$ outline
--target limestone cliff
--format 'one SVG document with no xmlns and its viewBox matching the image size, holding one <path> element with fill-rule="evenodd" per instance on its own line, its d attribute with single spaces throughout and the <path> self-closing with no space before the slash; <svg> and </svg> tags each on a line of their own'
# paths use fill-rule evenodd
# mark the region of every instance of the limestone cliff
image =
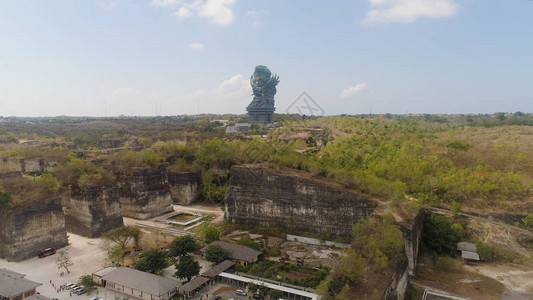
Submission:
<svg viewBox="0 0 533 300">
<path fill-rule="evenodd" d="M 188 205 L 195 201 L 198 195 L 198 189 L 201 182 L 201 174 L 198 172 L 168 172 L 168 181 L 170 186 L 170 190 L 172 198 L 174 204 Z"/>
<path fill-rule="evenodd" d="M 123 226 L 123 220 L 117 184 L 107 186 L 93 186 L 76 191 L 71 191 L 68 195 L 63 198 L 63 210 L 65 214 L 65 220 L 67 231 L 87 237 L 96 237 L 112 229 Z"/>
<path fill-rule="evenodd" d="M 18 261 L 36 256 L 40 250 L 50 247 L 60 248 L 66 246 L 68 243 L 65 225 L 65 218 L 62 210 L 60 197 L 56 197 L 48 200 L 29 204 L 20 204 L 11 209 L 3 209 L 0 213 L 0 257 L 10 260 Z"/>
<path fill-rule="evenodd" d="M 123 171 L 116 174 L 119 191 L 120 202 L 122 207 L 122 212 L 123 216 L 138 219 L 147 219 L 169 212 L 173 210 L 172 203 L 166 168 L 162 165 L 156 169 L 148 168 L 133 168 L 128 171 Z"/>
<path fill-rule="evenodd" d="M 278 226 L 288 228 L 292 231 L 318 233 L 329 233 L 330 237 L 345 236 L 349 235 L 353 224 L 362 218 L 369 217 L 378 203 L 366 196 L 344 188 L 337 184 L 324 180 L 315 179 L 303 172 L 274 170 L 256 166 L 234 166 L 231 170 L 231 177 L 228 191 L 225 198 L 226 212 L 225 218 L 230 222 L 246 223 L 261 226 Z"/>
</svg>

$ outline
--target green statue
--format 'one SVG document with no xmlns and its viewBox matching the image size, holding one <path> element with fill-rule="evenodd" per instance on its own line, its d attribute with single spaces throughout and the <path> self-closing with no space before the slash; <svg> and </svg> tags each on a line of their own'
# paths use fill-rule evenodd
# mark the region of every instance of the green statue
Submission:
<svg viewBox="0 0 533 300">
<path fill-rule="evenodd" d="M 274 96 L 277 92 L 276 87 L 279 82 L 279 78 L 277 75 L 271 76 L 271 72 L 267 67 L 262 65 L 256 66 L 253 74 L 250 79 L 250 83 L 252 87 L 253 93 L 253 99 L 248 108 L 254 108 L 258 107 L 265 108 L 274 108 Z"/>
</svg>

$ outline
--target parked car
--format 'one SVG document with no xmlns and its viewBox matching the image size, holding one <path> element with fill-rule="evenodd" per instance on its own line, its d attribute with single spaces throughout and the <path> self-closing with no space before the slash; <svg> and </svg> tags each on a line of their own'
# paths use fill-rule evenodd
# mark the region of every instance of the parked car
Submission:
<svg viewBox="0 0 533 300">
<path fill-rule="evenodd" d="M 264 297 L 262 295 L 258 294 L 253 294 L 252 297 L 252 299 L 257 300 L 264 300 Z"/>
<path fill-rule="evenodd" d="M 75 287 L 77 287 L 77 285 L 73 283 L 68 283 L 66 286 L 67 289 L 71 289 Z"/>
<path fill-rule="evenodd" d="M 77 295 L 80 295 L 86 292 L 85 289 L 81 288 L 79 289 L 75 292 Z"/>
<path fill-rule="evenodd" d="M 236 294 L 242 296 L 246 296 L 247 294 L 244 290 L 238 289 L 236 290 Z"/>
</svg>

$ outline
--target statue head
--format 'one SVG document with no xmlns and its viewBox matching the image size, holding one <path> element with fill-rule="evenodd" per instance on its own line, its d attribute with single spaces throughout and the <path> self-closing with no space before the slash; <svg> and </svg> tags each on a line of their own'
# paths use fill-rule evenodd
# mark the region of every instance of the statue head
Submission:
<svg viewBox="0 0 533 300">
<path fill-rule="evenodd" d="M 271 76 L 271 72 L 270 71 L 267 67 L 262 65 L 259 65 L 255 67 L 255 69 L 254 74 L 253 74 L 255 82 L 258 86 L 262 86 L 264 84 L 269 80 Z"/>
</svg>

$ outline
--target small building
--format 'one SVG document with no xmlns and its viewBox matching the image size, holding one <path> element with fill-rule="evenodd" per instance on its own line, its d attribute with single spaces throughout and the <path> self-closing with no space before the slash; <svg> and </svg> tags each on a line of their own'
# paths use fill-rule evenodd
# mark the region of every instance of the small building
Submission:
<svg viewBox="0 0 533 300">
<path fill-rule="evenodd" d="M 199 276 L 192 279 L 187 283 L 180 287 L 178 290 L 180 293 L 189 297 L 194 294 L 199 290 L 203 288 L 206 283 L 210 281 L 208 278 L 200 276 Z"/>
<path fill-rule="evenodd" d="M 480 258 L 478 254 L 474 252 L 466 251 L 462 250 L 464 251 L 461 251 L 461 258 L 466 261 L 476 261 L 474 262 L 480 261 Z"/>
<path fill-rule="evenodd" d="M 109 272 L 101 277 L 101 284 L 108 289 L 115 290 L 133 297 L 150 300 L 168 299 L 177 292 L 178 288 L 181 284 L 179 281 L 170 279 L 145 272 L 126 267 L 119 267 Z"/>
<path fill-rule="evenodd" d="M 104 285 L 102 283 L 102 277 L 108 274 L 117 269 L 117 267 L 108 267 L 106 268 L 93 273 L 92 274 L 93 281 L 100 285 Z"/>
<path fill-rule="evenodd" d="M 263 253 L 256 250 L 248 247 L 231 243 L 220 241 L 215 241 L 209 245 L 217 245 L 231 252 L 231 259 L 237 262 L 243 263 L 244 264 L 257 262 L 259 256 Z M 207 246 L 199 250 L 204 254 L 208 246 Z"/>
<path fill-rule="evenodd" d="M 467 251 L 477 253 L 476 245 L 474 243 L 468 242 L 458 242 L 457 245 L 457 251 Z"/>
<path fill-rule="evenodd" d="M 18 300 L 30 297 L 35 295 L 37 287 L 42 285 L 42 284 L 25 279 L 25 275 L 8 270 L 9 269 L 2 268 L 0 271 L 0 300 Z"/>
<path fill-rule="evenodd" d="M 205 277 L 210 278 L 208 279 L 213 280 L 216 276 L 225 271 L 231 267 L 235 264 L 234 262 L 229 260 L 226 260 L 221 263 L 217 265 L 209 270 L 203 273 L 202 276 Z"/>
</svg>

